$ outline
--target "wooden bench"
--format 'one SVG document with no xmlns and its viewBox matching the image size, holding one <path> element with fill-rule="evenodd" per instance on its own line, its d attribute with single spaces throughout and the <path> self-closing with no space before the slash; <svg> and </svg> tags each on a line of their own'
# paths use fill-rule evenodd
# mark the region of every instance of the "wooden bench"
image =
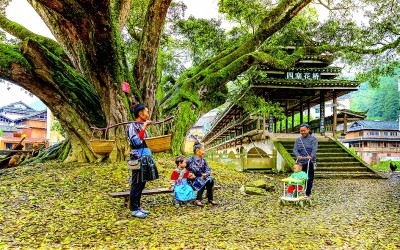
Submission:
<svg viewBox="0 0 400 250">
<path fill-rule="evenodd" d="M 124 204 L 127 206 L 129 206 L 129 199 L 130 191 L 125 191 L 121 192 L 113 192 L 108 194 L 113 198 L 124 198 Z M 157 188 L 159 189 L 144 190 L 142 191 L 142 195 L 151 195 L 168 193 L 172 193 L 174 191 L 172 191 L 167 188 Z M 219 186 L 215 186 L 214 185 L 213 190 L 219 189 L 221 187 Z"/>
</svg>

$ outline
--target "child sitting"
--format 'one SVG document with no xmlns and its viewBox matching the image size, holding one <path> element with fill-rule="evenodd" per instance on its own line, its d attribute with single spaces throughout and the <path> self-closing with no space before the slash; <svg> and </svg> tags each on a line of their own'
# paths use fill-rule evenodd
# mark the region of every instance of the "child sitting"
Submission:
<svg viewBox="0 0 400 250">
<path fill-rule="evenodd" d="M 168 188 L 172 191 L 174 191 L 175 202 L 175 206 L 179 207 L 180 206 L 180 202 L 182 202 L 186 205 L 191 205 L 187 202 L 192 199 L 196 198 L 196 196 L 191 186 L 187 183 L 187 178 L 191 175 L 190 171 L 186 169 L 186 158 L 183 156 L 178 156 L 175 161 L 177 167 L 172 173 L 170 182 L 171 186 Z"/>
<path fill-rule="evenodd" d="M 293 168 L 294 173 L 291 174 L 289 178 L 301 180 L 303 180 L 304 181 L 300 183 L 294 182 L 289 182 L 288 190 L 287 191 L 290 197 L 298 198 L 298 191 L 303 190 L 305 181 L 308 180 L 308 174 L 303 171 L 302 170 L 302 165 L 297 163 L 296 163 Z"/>
</svg>

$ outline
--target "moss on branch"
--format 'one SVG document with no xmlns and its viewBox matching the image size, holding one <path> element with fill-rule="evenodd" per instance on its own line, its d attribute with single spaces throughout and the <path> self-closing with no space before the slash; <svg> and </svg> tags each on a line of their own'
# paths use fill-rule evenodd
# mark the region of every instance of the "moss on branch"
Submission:
<svg viewBox="0 0 400 250">
<path fill-rule="evenodd" d="M 55 85 L 61 90 L 63 95 L 67 96 L 73 105 L 77 106 L 81 112 L 85 114 L 93 124 L 104 126 L 105 124 L 105 118 L 101 110 L 100 100 L 96 92 L 90 84 L 74 69 L 49 51 L 39 43 L 34 40 L 28 39 L 24 45 L 24 53 L 29 60 L 34 61 L 35 66 L 46 70 L 36 70 L 34 71 L 43 79 L 47 80 L 51 84 Z M 40 59 L 37 58 L 39 54 Z"/>
<path fill-rule="evenodd" d="M 20 49 L 16 46 L 9 45 L 2 43 L 0 43 L 0 72 L 2 71 L 6 71 L 10 69 L 12 64 L 16 63 L 21 65 L 26 68 L 24 69 L 31 70 L 31 67 L 28 61 L 20 52 Z"/>
</svg>

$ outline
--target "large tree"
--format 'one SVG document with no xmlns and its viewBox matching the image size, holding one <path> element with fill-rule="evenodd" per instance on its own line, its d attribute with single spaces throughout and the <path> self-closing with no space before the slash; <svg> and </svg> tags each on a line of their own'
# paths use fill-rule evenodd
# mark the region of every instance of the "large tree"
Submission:
<svg viewBox="0 0 400 250">
<path fill-rule="evenodd" d="M 66 161 L 94 161 L 100 157 L 94 154 L 89 146 L 90 126 L 102 127 L 131 119 L 129 106 L 133 99 L 145 102 L 155 119 L 174 113 L 174 152 L 178 152 L 184 135 L 200 115 L 225 102 L 227 92 L 226 83 L 256 64 L 263 64 L 268 68 L 285 69 L 291 67 L 309 50 L 311 45 L 316 52 L 331 53 L 343 62 L 358 66 L 364 59 L 369 61 L 371 69 L 385 61 L 397 61 L 397 52 L 400 36 L 399 30 L 398 3 L 394 1 L 384 2 L 371 0 L 355 1 L 314 1 L 327 10 L 325 19 L 317 19 L 315 10 L 306 7 L 311 4 L 311 0 L 250 1 L 219 0 L 220 12 L 225 14 L 228 19 L 239 24 L 229 35 L 236 40 L 231 39 L 221 47 L 206 50 L 208 46 L 193 46 L 193 41 L 207 45 L 207 41 L 189 40 L 195 54 L 209 56 L 177 77 L 163 75 L 165 43 L 160 42 L 172 38 L 167 33 L 169 25 L 165 22 L 180 18 L 173 15 L 184 10 L 184 5 L 166 0 L 106 0 L 102 1 L 72 0 L 27 0 L 41 17 L 57 41 L 40 36 L 13 22 L 0 13 L 0 29 L 18 38 L 20 42 L 16 44 L 0 43 L 0 77 L 23 87 L 41 99 L 52 111 L 68 135 L 68 139 L 58 151 L 67 156 Z M 116 140 L 116 147 L 110 157 L 114 160 L 125 159 L 127 144 L 123 126 L 110 130 L 110 136 Z M 176 23 L 187 38 L 196 38 L 202 32 L 194 32 L 191 27 L 207 27 L 192 19 L 190 23 Z M 126 94 L 121 91 L 121 81 L 131 82 L 131 93 Z M 288 55 L 282 48 L 288 45 L 298 45 L 294 53 Z M 355 12 L 365 15 L 365 21 L 356 20 Z M 388 72 L 382 65 L 376 73 Z M 162 85 L 166 83 L 171 84 L 166 93 Z"/>
</svg>

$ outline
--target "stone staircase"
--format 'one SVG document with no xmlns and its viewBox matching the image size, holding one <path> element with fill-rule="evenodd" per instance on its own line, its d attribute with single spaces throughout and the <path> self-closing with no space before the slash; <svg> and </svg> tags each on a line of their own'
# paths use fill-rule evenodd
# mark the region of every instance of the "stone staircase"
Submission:
<svg viewBox="0 0 400 250">
<path fill-rule="evenodd" d="M 382 176 L 377 172 L 372 169 L 367 165 L 348 152 L 334 141 L 319 141 L 318 145 L 317 158 L 317 168 L 315 172 L 315 178 L 382 178 Z M 279 141 L 282 145 L 287 151 L 294 160 L 295 158 L 293 151 L 294 141 Z"/>
</svg>

